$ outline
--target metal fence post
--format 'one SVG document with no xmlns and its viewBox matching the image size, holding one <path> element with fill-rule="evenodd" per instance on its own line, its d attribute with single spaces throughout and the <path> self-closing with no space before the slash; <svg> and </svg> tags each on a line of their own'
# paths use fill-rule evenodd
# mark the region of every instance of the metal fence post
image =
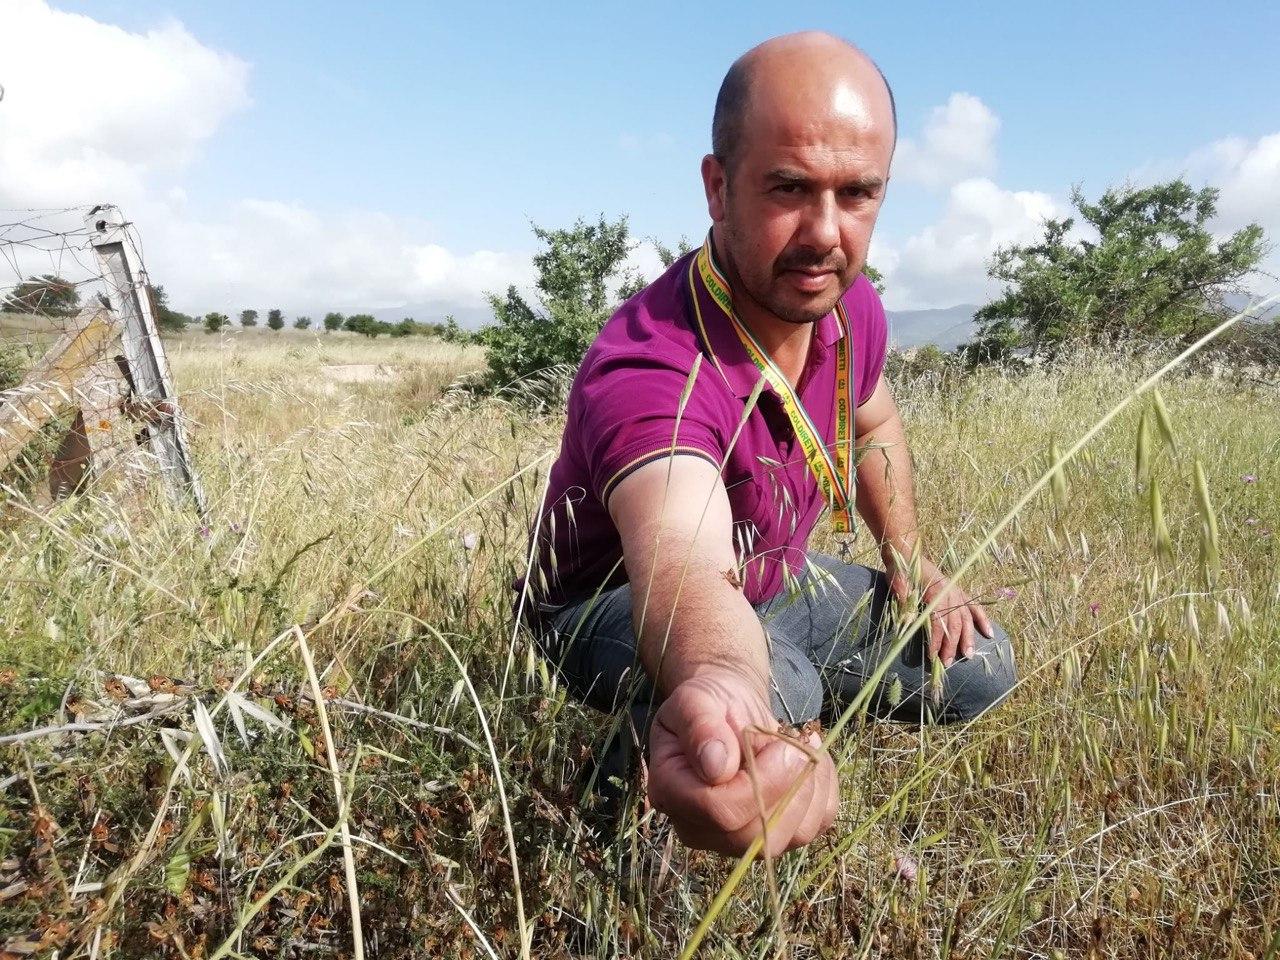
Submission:
<svg viewBox="0 0 1280 960">
<path fill-rule="evenodd" d="M 121 339 L 133 390 L 138 402 L 172 414 L 150 420 L 145 427 L 149 448 L 159 463 L 168 489 L 174 499 L 192 498 L 202 517 L 207 511 L 204 493 L 190 460 L 189 450 L 164 351 L 158 333 L 146 274 L 137 245 L 136 235 L 117 207 L 106 204 L 94 207 L 86 217 L 92 246 L 100 264 L 110 305 L 122 323 Z"/>
</svg>

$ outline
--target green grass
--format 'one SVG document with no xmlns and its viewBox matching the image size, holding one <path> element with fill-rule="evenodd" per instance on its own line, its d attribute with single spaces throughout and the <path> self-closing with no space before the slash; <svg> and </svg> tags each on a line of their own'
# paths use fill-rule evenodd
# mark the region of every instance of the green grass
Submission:
<svg viewBox="0 0 1280 960">
<path fill-rule="evenodd" d="M 0 747 L 0 930 L 83 956 L 185 955 L 243 955 L 351 954 L 351 910 L 325 735 L 290 626 L 302 625 L 326 691 L 368 956 L 519 956 L 511 841 L 535 957 L 674 957 L 686 943 L 733 864 L 675 846 L 659 817 L 634 810 L 624 841 L 608 847 L 592 838 L 572 798 L 577 774 L 603 729 L 599 718 L 565 698 L 523 635 L 511 637 L 509 581 L 522 569 L 527 528 L 562 422 L 441 392 L 482 361 L 478 352 L 427 342 L 303 336 L 232 344 L 192 333 L 169 349 L 175 376 L 196 421 L 192 442 L 213 511 L 206 526 L 150 489 L 133 505 L 91 496 L 34 517 L 18 500 L 0 505 L 0 735 L 91 716 L 115 704 L 104 680 L 113 673 L 182 683 L 173 715 L 106 733 L 66 734 Z M 967 579 L 1013 636 L 1023 682 L 1006 705 L 962 730 L 853 723 L 836 745 L 844 788 L 839 823 L 822 841 L 777 863 L 786 901 L 778 937 L 762 867 L 756 866 L 713 926 L 700 957 L 877 957 L 1264 956 L 1280 928 L 1280 814 L 1276 803 L 1280 686 L 1279 399 L 1267 386 L 1178 374 L 1163 387 L 1177 449 L 1153 429 L 1150 461 L 1174 549 L 1172 565 L 1154 561 L 1148 477 L 1134 481 L 1138 403 L 1067 468 L 1065 502 L 1046 492 L 1024 511 Z M 917 461 L 921 513 L 933 551 L 956 565 L 1045 469 L 1053 442 L 1064 450 L 1148 372 L 1136 363 L 1089 356 L 1054 372 L 977 375 L 943 391 L 920 382 L 897 385 Z M 1195 460 L 1203 462 L 1220 531 L 1222 571 L 1207 584 L 1199 560 L 1202 521 L 1194 484 Z M 226 769 L 198 744 L 176 765 L 157 728 L 194 733 L 193 700 L 212 710 Z M 281 732 L 244 713 L 251 746 L 241 743 L 223 693 L 263 650 L 243 693 L 289 725 Z M 341 385 L 322 376 L 326 363 L 389 363 L 401 374 L 393 381 Z M 496 755 L 512 827 L 509 839 L 492 758 Z M 907 855 L 920 865 L 910 883 L 893 866 Z M 470 692 L 474 689 L 492 737 L 492 753 Z"/>
</svg>

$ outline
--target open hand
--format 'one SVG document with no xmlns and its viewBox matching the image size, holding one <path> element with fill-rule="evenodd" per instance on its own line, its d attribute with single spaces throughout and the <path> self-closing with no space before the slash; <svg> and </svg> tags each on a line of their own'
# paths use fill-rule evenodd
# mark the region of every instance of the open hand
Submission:
<svg viewBox="0 0 1280 960">
<path fill-rule="evenodd" d="M 970 599 L 966 592 L 944 575 L 938 567 L 922 556 L 919 563 L 920 575 L 919 582 L 913 584 L 907 564 L 889 563 L 890 590 L 907 608 L 908 616 L 916 612 L 912 599 L 919 597 L 922 605 L 931 603 L 937 598 L 930 618 L 929 653 L 931 657 L 940 657 L 944 666 L 949 667 L 958 655 L 967 658 L 974 655 L 976 648 L 975 629 L 988 639 L 993 636 L 992 626 L 982 605 Z"/>
<path fill-rule="evenodd" d="M 650 735 L 648 790 L 651 804 L 668 815 L 678 836 L 687 846 L 740 856 L 765 830 L 764 822 L 781 806 L 783 811 L 767 832 L 766 854 L 772 856 L 808 843 L 832 825 L 838 806 L 838 782 L 834 765 L 815 734 L 809 741 L 808 752 L 786 737 L 770 735 L 780 727 L 758 687 L 730 670 L 701 674 L 678 685 L 656 711 Z"/>
</svg>

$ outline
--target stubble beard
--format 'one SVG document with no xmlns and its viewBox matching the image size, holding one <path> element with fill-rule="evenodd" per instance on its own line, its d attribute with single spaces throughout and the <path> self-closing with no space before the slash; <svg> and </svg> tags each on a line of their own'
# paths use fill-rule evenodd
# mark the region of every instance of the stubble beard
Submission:
<svg viewBox="0 0 1280 960">
<path fill-rule="evenodd" d="M 735 300 L 748 300 L 769 314 L 789 324 L 798 325 L 813 324 L 832 311 L 848 286 L 843 283 L 844 269 L 837 268 L 837 290 L 816 303 L 800 304 L 788 301 L 779 288 L 785 282 L 780 275 L 781 268 L 816 266 L 812 258 L 793 255 L 784 262 L 774 261 L 759 271 L 744 272 L 743 264 L 756 264 L 757 258 L 751 256 L 751 243 L 731 220 L 727 218 L 722 223 L 721 231 L 726 249 L 722 252 L 732 283 L 732 293 Z"/>
</svg>

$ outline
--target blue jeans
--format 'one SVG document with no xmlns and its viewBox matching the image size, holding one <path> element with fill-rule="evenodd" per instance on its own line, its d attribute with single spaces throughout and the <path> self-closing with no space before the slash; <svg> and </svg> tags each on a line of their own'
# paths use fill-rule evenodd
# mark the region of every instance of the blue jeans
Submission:
<svg viewBox="0 0 1280 960">
<path fill-rule="evenodd" d="M 836 717 L 861 691 L 895 643 L 887 576 L 882 572 L 811 551 L 808 568 L 795 585 L 756 607 L 769 643 L 773 711 L 783 723 L 799 725 L 811 719 Z M 630 721 L 610 736 L 599 773 L 627 780 L 633 767 L 634 747 L 644 742 L 650 714 L 658 702 L 653 685 L 638 661 L 629 584 L 544 613 L 535 631 L 543 650 L 574 697 L 592 707 Z M 1000 701 L 1015 683 L 1013 652 L 1007 635 L 995 624 L 991 640 L 975 633 L 976 649 L 973 657 L 957 659 L 944 673 L 940 690 L 931 689 L 925 630 L 919 631 L 892 659 L 885 676 L 867 700 L 870 715 L 902 721 L 948 723 L 972 719 Z"/>
</svg>

